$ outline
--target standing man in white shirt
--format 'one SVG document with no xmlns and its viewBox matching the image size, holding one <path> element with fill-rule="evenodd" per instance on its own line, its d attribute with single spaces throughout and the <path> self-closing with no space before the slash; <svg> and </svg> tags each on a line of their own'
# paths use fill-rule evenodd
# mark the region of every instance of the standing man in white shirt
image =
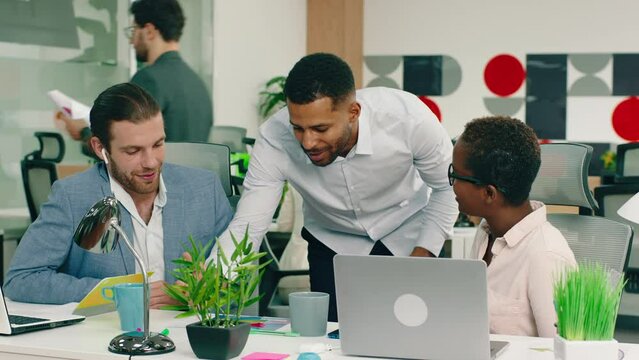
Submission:
<svg viewBox="0 0 639 360">
<path fill-rule="evenodd" d="M 232 252 L 233 246 L 228 229 L 235 234 L 243 233 L 248 223 L 251 239 L 258 245 L 267 230 L 279 201 L 284 183 L 288 181 L 304 198 L 304 228 L 301 234 L 308 243 L 311 290 L 330 293 L 329 320 L 337 321 L 333 264 L 334 254 L 359 254 L 433 257 L 440 253 L 444 240 L 449 236 L 458 213 L 454 195 L 448 182 L 447 170 L 452 158 L 452 141 L 432 112 L 416 96 L 403 91 L 386 88 L 370 88 L 356 91 L 352 71 L 343 60 L 333 54 L 317 53 L 302 58 L 289 73 L 284 89 L 287 99 L 287 107 L 278 112 L 260 128 L 260 135 L 253 150 L 248 172 L 244 182 L 244 190 L 235 216 L 219 242 L 227 254 Z"/>
</svg>

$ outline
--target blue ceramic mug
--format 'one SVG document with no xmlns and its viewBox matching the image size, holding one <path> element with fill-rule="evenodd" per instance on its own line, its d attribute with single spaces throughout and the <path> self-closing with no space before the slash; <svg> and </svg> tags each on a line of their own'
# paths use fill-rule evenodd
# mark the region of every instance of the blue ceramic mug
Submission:
<svg viewBox="0 0 639 360">
<path fill-rule="evenodd" d="M 115 302 L 116 307 L 120 318 L 121 329 L 125 331 L 135 331 L 143 328 L 144 315 L 143 296 L 143 284 L 137 283 L 125 283 L 102 288 L 102 297 L 107 300 Z"/>
</svg>

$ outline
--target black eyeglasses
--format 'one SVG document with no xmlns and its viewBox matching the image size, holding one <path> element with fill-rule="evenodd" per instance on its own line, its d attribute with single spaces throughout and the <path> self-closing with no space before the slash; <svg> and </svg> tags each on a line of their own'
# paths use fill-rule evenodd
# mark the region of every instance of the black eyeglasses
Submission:
<svg viewBox="0 0 639 360">
<path fill-rule="evenodd" d="M 486 183 L 488 182 L 483 181 L 476 177 L 470 176 L 463 176 L 458 174 L 454 172 L 453 168 L 453 164 L 451 162 L 448 169 L 448 177 L 449 183 L 452 187 L 455 181 L 456 180 L 460 180 L 468 182 L 478 186 L 493 185 L 498 190 L 503 193 L 507 193 L 502 187 L 492 184 Z"/>
</svg>

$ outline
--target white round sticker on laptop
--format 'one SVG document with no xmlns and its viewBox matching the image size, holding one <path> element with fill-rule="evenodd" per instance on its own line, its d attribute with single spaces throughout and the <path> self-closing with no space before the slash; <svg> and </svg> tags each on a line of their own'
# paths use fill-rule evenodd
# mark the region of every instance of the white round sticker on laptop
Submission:
<svg viewBox="0 0 639 360">
<path fill-rule="evenodd" d="M 394 304 L 394 314 L 398 321 L 402 324 L 409 327 L 414 327 L 422 325 L 427 320 L 428 314 L 428 309 L 426 303 L 419 296 L 412 294 L 403 294 L 397 298 Z"/>
</svg>

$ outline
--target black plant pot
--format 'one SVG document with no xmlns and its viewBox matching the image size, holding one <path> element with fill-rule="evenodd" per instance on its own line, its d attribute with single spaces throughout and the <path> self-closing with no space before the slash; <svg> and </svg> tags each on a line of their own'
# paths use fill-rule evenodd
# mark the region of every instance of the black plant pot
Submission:
<svg viewBox="0 0 639 360">
<path fill-rule="evenodd" d="M 250 332 L 250 323 L 242 323 L 236 326 L 229 328 L 211 327 L 203 326 L 199 321 L 186 326 L 188 338 L 191 347 L 196 356 L 201 359 L 219 359 L 226 360 L 236 357 L 241 353 L 245 346 Z"/>
</svg>

